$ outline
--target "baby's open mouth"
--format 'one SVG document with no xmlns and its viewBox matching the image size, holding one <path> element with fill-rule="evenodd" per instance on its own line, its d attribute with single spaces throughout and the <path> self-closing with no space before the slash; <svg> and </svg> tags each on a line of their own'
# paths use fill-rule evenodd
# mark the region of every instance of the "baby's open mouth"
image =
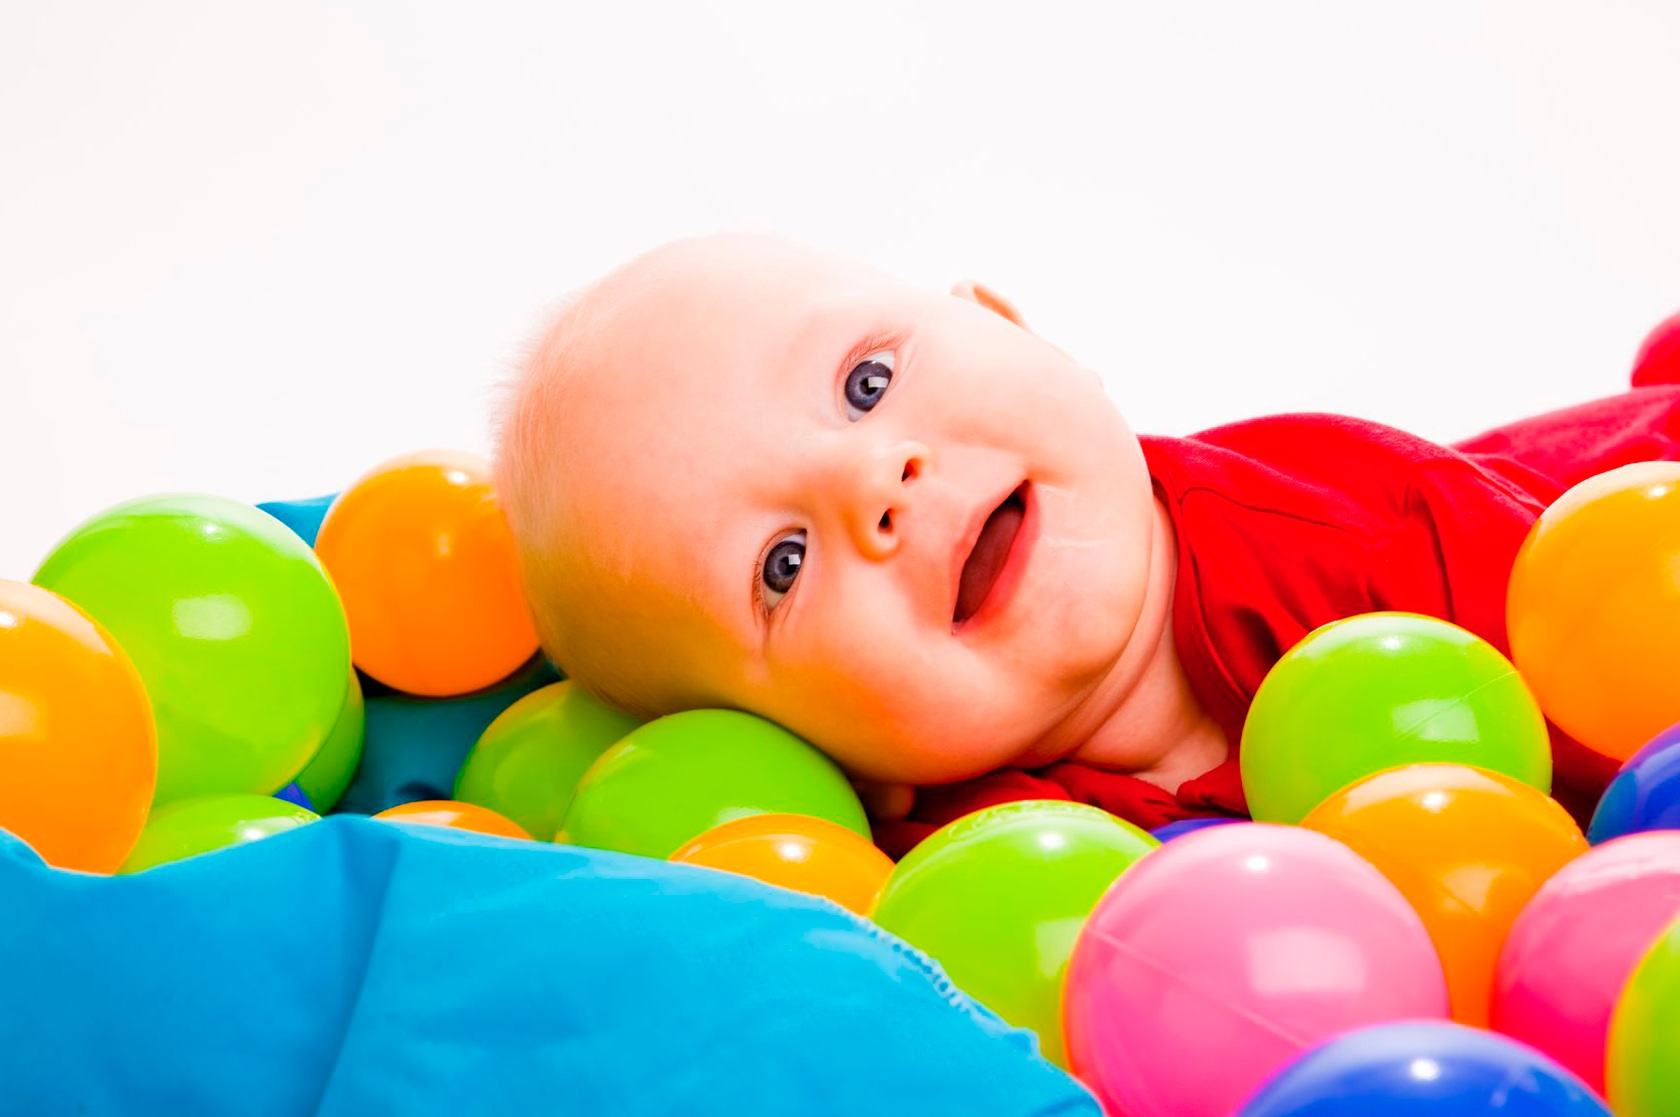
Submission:
<svg viewBox="0 0 1680 1117">
<path fill-rule="evenodd" d="M 953 624 L 960 625 L 976 613 L 991 592 L 1011 552 L 1025 515 L 1025 481 L 1004 499 L 988 516 L 961 570 Z"/>
</svg>

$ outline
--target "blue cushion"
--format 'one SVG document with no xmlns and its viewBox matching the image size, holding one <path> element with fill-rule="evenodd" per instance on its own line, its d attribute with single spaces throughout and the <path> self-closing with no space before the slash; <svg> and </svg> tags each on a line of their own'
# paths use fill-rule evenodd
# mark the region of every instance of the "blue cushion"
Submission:
<svg viewBox="0 0 1680 1117">
<path fill-rule="evenodd" d="M 707 870 L 616 854 L 336 816 L 262 841 L 126 877 L 104 878 L 50 869 L 24 856 L 0 855 L 0 1109 L 20 1113 L 428 1114 L 432 1113 L 799 1114 L 844 1113 L 1099 1114 L 1079 1084 L 1037 1056 L 1031 1035 L 1008 1027 L 955 989 L 922 954 L 837 906 Z"/>
</svg>

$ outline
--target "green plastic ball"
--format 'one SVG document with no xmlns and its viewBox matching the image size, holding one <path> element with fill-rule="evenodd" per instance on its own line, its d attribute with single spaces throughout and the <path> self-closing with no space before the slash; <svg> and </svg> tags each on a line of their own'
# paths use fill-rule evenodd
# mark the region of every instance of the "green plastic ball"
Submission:
<svg viewBox="0 0 1680 1117">
<path fill-rule="evenodd" d="M 316 813 L 292 803 L 267 796 L 243 794 L 219 794 L 182 799 L 155 809 L 119 873 L 131 873 L 216 850 L 264 838 L 319 819 Z"/>
<path fill-rule="evenodd" d="M 873 920 L 938 960 L 957 985 L 1014 1025 L 1037 1031 L 1045 1058 L 1066 1065 L 1060 1006 L 1065 970 L 1081 928 L 1103 894 L 1125 870 L 1160 843 L 1144 831 L 1097 808 L 1063 801 L 1018 801 L 988 808 L 955 820 L 917 845 L 895 868 L 877 902 Z"/>
<path fill-rule="evenodd" d="M 508 707 L 485 729 L 461 769 L 454 786 L 454 799 L 490 808 L 518 823 L 538 840 L 551 840 L 559 829 L 579 780 L 598 757 L 642 722 L 601 703 L 575 682 L 561 681 L 532 692 Z"/>
<path fill-rule="evenodd" d="M 338 803 L 355 774 L 362 753 L 365 730 L 365 703 L 359 679 L 352 670 L 343 705 L 327 737 L 311 760 L 295 777 L 295 781 L 318 811 L 325 814 Z"/>
<path fill-rule="evenodd" d="M 336 592 L 313 552 L 281 522 L 251 506 L 214 496 L 174 495 L 140 499 L 116 506 L 83 523 L 58 545 L 35 574 L 34 582 L 72 601 L 106 628 L 133 659 L 153 703 L 159 737 L 155 805 L 206 793 L 247 792 L 265 794 L 284 785 L 317 751 L 343 708 L 350 665 L 347 625 Z"/>
<path fill-rule="evenodd" d="M 1680 1112 L 1680 920 L 1671 923 L 1636 965 L 1619 998 L 1611 1018 L 1606 1049 L 1606 1080 L 1610 1107 L 1620 1117 L 1673 1117 Z"/>
<path fill-rule="evenodd" d="M 822 753 L 777 725 L 745 713 L 726 710 L 693 710 L 661 717 L 640 726 L 604 752 L 582 776 L 555 841 L 664 859 L 698 834 L 734 819 L 761 813 L 804 814 L 826 819 L 870 837 L 864 808 L 840 769 Z"/>
<path fill-rule="evenodd" d="M 1502 773 L 1549 793 L 1551 784 L 1551 750 L 1545 722 L 1537 702 L 1508 659 L 1486 641 L 1448 621 L 1411 613 L 1377 612 L 1333 622 L 1311 632 L 1283 656 L 1264 679 L 1253 700 L 1243 729 L 1240 752 L 1241 778 L 1251 816 L 1260 821 L 1295 823 L 1331 794 L 1370 774 L 1407 764 L 1433 762 L 1464 764 Z"/>
</svg>

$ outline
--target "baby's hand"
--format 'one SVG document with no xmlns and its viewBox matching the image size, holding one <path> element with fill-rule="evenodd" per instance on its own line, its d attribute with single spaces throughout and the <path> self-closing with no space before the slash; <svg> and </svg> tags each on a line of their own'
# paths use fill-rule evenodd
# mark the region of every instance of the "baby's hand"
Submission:
<svg viewBox="0 0 1680 1117">
<path fill-rule="evenodd" d="M 914 805 L 914 789 L 911 785 L 898 783 L 882 783 L 858 779 L 853 785 L 871 819 L 884 822 L 901 821 L 907 817 Z"/>
</svg>

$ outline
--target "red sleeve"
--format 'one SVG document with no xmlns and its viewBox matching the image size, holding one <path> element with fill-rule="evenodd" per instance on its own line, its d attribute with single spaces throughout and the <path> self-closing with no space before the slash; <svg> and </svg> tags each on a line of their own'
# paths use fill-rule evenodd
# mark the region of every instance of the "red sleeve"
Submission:
<svg viewBox="0 0 1680 1117">
<path fill-rule="evenodd" d="M 1454 444 L 1454 448 L 1480 461 L 1485 466 L 1533 487 L 1536 475 L 1557 494 L 1592 475 L 1638 461 L 1680 459 L 1680 383 L 1641 388 L 1517 421 Z"/>
</svg>

